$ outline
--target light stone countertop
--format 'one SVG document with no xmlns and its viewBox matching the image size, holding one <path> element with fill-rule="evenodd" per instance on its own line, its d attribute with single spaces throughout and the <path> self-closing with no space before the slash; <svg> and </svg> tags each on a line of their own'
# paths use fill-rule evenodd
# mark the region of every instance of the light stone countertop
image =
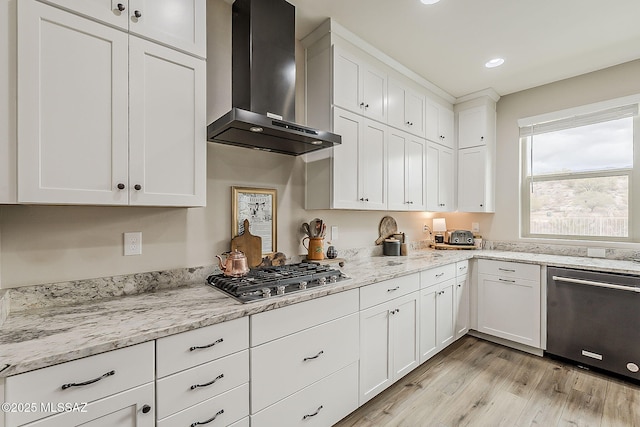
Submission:
<svg viewBox="0 0 640 427">
<path fill-rule="evenodd" d="M 635 262 L 503 251 L 447 250 L 415 250 L 405 257 L 358 257 L 348 260 L 341 270 L 353 279 L 335 284 L 261 301 L 244 304 L 203 283 L 71 305 L 33 309 L 9 313 L 0 329 L 0 378 L 76 359 L 253 314 L 332 294 L 432 268 L 472 258 L 479 258 L 578 268 L 640 275 L 640 264 Z"/>
</svg>

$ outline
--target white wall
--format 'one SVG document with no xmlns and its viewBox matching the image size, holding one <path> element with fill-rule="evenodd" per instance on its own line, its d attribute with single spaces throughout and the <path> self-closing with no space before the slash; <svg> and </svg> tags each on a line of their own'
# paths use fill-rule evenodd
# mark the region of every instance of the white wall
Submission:
<svg viewBox="0 0 640 427">
<path fill-rule="evenodd" d="M 518 119 L 592 103 L 640 93 L 640 59 L 606 69 L 534 88 L 502 97 L 497 103 L 497 163 L 496 186 L 496 212 L 487 230 L 487 234 L 494 240 L 518 241 L 519 237 L 519 188 L 518 184 L 520 180 L 519 137 Z M 584 247 L 584 243 L 576 243 Z"/>
</svg>

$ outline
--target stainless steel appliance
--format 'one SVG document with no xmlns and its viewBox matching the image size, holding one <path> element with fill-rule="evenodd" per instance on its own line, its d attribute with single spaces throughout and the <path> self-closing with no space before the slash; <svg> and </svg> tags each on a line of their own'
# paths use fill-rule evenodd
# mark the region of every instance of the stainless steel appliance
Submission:
<svg viewBox="0 0 640 427">
<path fill-rule="evenodd" d="M 447 242 L 452 245 L 474 245 L 474 240 L 473 233 L 469 231 L 463 230 L 455 230 L 457 231 L 447 232 L 448 237 Z"/>
<path fill-rule="evenodd" d="M 636 276 L 552 267 L 547 269 L 547 353 L 574 361 L 587 367 L 596 367 L 640 381 L 640 277 Z"/>
<path fill-rule="evenodd" d="M 266 267 L 257 269 L 251 269 L 247 275 L 240 277 L 230 277 L 223 274 L 210 275 L 206 282 L 242 302 L 248 302 L 288 294 L 344 281 L 350 279 L 339 270 L 319 263 L 309 262 L 304 262 L 296 264 L 289 264 L 281 266 Z"/>
</svg>

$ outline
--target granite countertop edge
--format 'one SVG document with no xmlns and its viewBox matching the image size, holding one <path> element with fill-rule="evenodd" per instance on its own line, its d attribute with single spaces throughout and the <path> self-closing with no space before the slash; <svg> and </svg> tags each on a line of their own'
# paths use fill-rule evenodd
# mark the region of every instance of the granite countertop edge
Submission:
<svg viewBox="0 0 640 427">
<path fill-rule="evenodd" d="M 34 309 L 8 314 L 0 329 L 0 377 L 5 377 L 148 341 L 310 300 L 433 268 L 474 258 L 583 269 L 629 274 L 640 274 L 640 264 L 635 262 L 592 258 L 505 251 L 441 251 L 427 249 L 412 252 L 406 257 L 389 257 L 379 256 L 356 258 L 348 261 L 341 270 L 352 279 L 324 287 L 271 299 L 244 304 L 205 284 L 192 284 L 181 287 L 69 306 Z"/>
</svg>

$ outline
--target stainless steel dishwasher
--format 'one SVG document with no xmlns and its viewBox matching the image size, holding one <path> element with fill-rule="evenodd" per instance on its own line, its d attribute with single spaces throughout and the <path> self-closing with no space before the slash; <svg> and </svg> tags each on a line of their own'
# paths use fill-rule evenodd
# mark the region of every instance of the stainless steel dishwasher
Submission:
<svg viewBox="0 0 640 427">
<path fill-rule="evenodd" d="M 595 367 L 640 381 L 640 276 L 606 273 L 564 268 L 547 267 L 547 353 L 571 360 L 588 367 Z"/>
</svg>

